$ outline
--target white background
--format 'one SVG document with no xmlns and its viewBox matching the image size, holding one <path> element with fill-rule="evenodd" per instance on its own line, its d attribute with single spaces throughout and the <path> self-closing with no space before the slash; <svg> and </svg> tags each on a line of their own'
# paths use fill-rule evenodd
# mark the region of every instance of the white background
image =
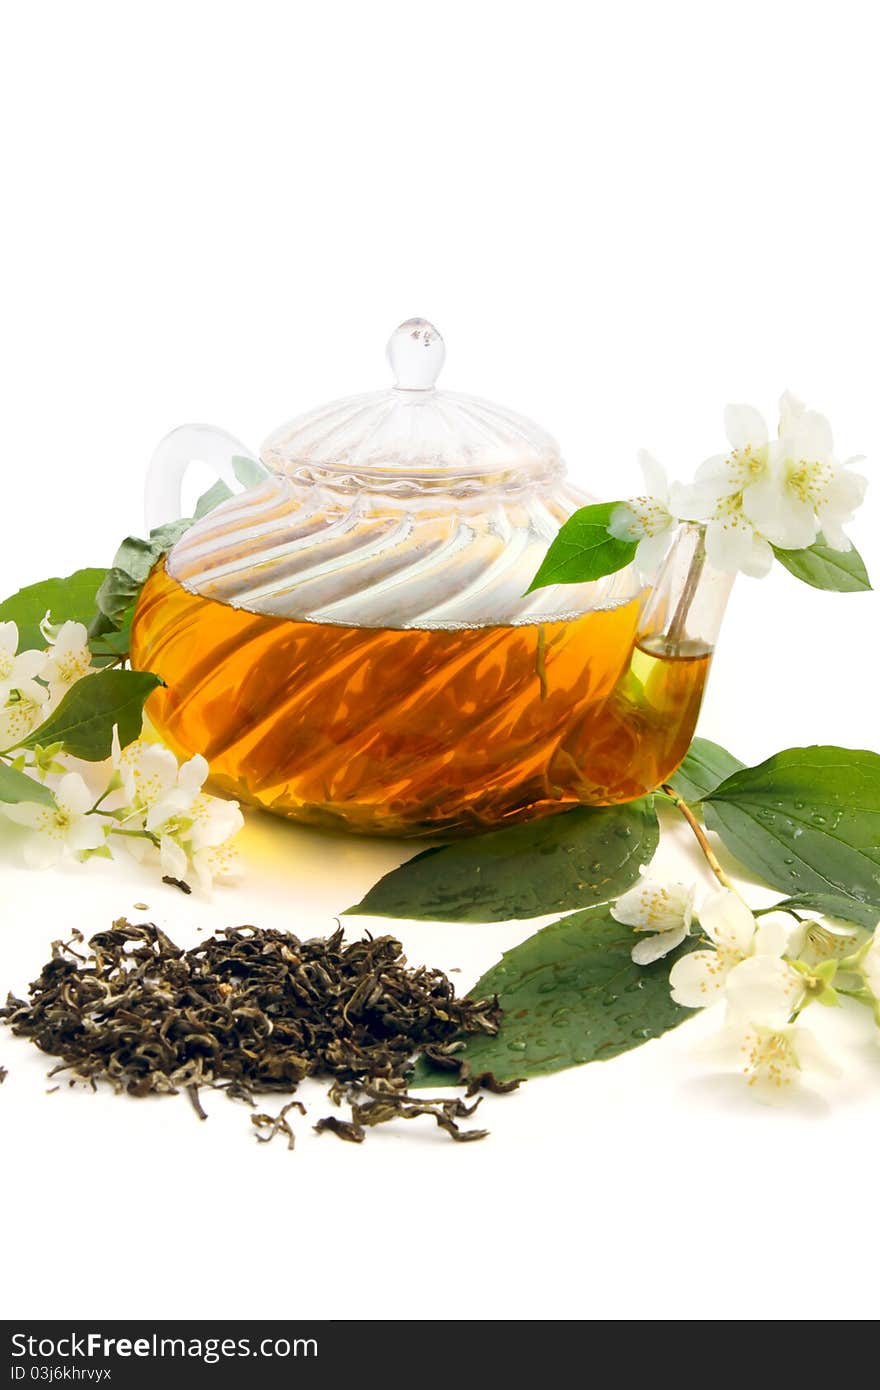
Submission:
<svg viewBox="0 0 880 1390">
<path fill-rule="evenodd" d="M 185 419 L 216 421 L 255 446 L 281 419 L 335 395 L 385 384 L 384 339 L 403 317 L 431 317 L 448 343 L 444 384 L 498 399 L 537 418 L 559 437 L 572 471 L 601 497 L 634 489 L 636 447 L 647 445 L 682 476 L 721 445 L 724 402 L 749 399 L 770 413 L 785 386 L 830 415 L 841 451 L 878 459 L 877 101 L 874 7 L 847 3 L 636 4 L 404 3 L 43 3 L 3 6 L 0 51 L 3 500 L 0 591 L 110 558 L 118 538 L 141 525 L 142 470 L 158 437 Z M 880 1053 L 865 1024 L 822 1014 L 826 1042 L 847 1038 L 846 1074 L 785 1111 L 766 1110 L 709 1073 L 695 1049 L 706 1019 L 618 1060 L 528 1084 L 517 1096 L 484 1104 L 491 1139 L 466 1147 L 420 1130 L 371 1134 L 360 1150 L 301 1129 L 297 1152 L 254 1144 L 245 1112 L 216 1097 L 202 1126 L 183 1101 L 136 1102 L 64 1092 L 44 1097 L 46 1059 L 0 1037 L 4 1192 L 4 1312 L 9 1316 L 321 1316 L 662 1318 L 847 1317 L 875 1313 L 877 1091 Z M 186 945 L 202 930 L 248 920 L 315 934 L 408 849 L 322 836 L 252 816 L 245 834 L 246 882 L 207 901 L 183 898 L 137 869 L 94 864 L 39 876 L 20 868 L 16 831 L 0 834 L 1 984 L 22 990 L 62 930 L 95 931 L 140 900 Z M 737 583 L 700 728 L 749 760 L 809 741 L 877 748 L 878 596 L 818 595 L 781 572 Z M 534 926 L 402 927 L 410 958 L 461 969 L 462 988 Z M 877 578 L 880 488 L 873 489 L 852 533 Z"/>
</svg>

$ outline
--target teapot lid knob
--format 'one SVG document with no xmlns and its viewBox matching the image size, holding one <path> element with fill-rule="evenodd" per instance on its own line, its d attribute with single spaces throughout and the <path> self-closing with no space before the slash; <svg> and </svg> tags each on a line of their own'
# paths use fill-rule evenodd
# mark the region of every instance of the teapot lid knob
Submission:
<svg viewBox="0 0 880 1390">
<path fill-rule="evenodd" d="M 390 337 L 387 346 L 387 357 L 395 377 L 395 384 L 398 390 L 411 391 L 429 391 L 433 389 L 445 359 L 445 345 L 439 332 L 431 323 L 421 318 L 412 318 L 401 324 Z"/>
</svg>

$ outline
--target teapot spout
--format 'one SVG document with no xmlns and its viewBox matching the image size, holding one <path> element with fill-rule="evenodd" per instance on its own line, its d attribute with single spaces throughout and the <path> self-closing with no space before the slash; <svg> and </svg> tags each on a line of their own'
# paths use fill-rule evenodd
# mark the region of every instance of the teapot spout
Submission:
<svg viewBox="0 0 880 1390">
<path fill-rule="evenodd" d="M 264 465 L 235 437 L 219 428 L 202 424 L 188 424 L 174 430 L 160 441 L 149 464 L 145 484 L 145 519 L 148 530 L 178 519 L 183 511 L 182 492 L 183 480 L 191 463 L 198 461 L 208 465 L 232 495 L 257 485 L 270 475 Z"/>
<path fill-rule="evenodd" d="M 734 576 L 717 571 L 707 559 L 703 527 L 688 524 L 680 530 L 645 600 L 622 671 L 609 695 L 590 707 L 567 733 L 551 768 L 552 779 L 561 784 L 567 776 L 581 802 L 588 804 L 615 804 L 650 794 L 673 774 L 685 756 L 694 733 L 717 636 Z"/>
<path fill-rule="evenodd" d="M 704 526 L 689 523 L 680 529 L 663 563 L 644 607 L 637 640 L 640 645 L 649 647 L 660 655 L 676 658 L 691 656 L 710 656 L 714 649 L 735 575 L 717 570 L 707 559 Z"/>
</svg>

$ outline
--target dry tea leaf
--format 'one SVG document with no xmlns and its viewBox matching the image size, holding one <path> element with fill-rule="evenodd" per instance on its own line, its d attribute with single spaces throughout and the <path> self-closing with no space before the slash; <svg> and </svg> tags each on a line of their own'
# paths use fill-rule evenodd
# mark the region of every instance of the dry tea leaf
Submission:
<svg viewBox="0 0 880 1390">
<path fill-rule="evenodd" d="M 288 1138 L 288 1149 L 293 1150 L 295 1146 L 295 1135 L 286 1117 L 290 1110 L 296 1108 L 304 1115 L 306 1114 L 305 1106 L 295 1100 L 287 1103 L 275 1117 L 265 1113 L 256 1113 L 251 1116 L 251 1124 L 258 1130 L 266 1130 L 266 1133 L 257 1133 L 256 1137 L 261 1144 L 271 1142 L 280 1132 Z"/>
<path fill-rule="evenodd" d="M 32 985 L 28 1002 L 11 996 L 0 1014 L 16 1034 L 32 1039 L 43 1051 L 59 1057 L 73 1080 L 110 1083 L 116 1090 L 136 1096 L 185 1092 L 200 1118 L 206 1119 L 199 1088 L 223 1089 L 230 1098 L 251 1103 L 257 1093 L 293 1092 L 305 1076 L 333 1078 L 331 1097 L 352 1105 L 352 1123 L 328 1120 L 317 1125 L 358 1143 L 357 1131 L 389 1120 L 430 1115 L 455 1140 L 482 1137 L 485 1131 L 463 1131 L 456 1122 L 473 1112 L 460 1099 L 423 1101 L 407 1094 L 407 1079 L 415 1052 L 426 1046 L 440 1046 L 456 1036 L 497 1032 L 501 1012 L 495 1000 L 456 999 L 453 985 L 441 971 L 408 967 L 399 942 L 387 936 L 344 943 L 343 932 L 304 942 L 289 933 L 245 927 L 221 931 L 184 952 L 153 924 L 131 925 L 123 919 L 91 938 L 87 957 L 73 951 L 70 943 L 54 942 L 52 958 Z M 293 1134 L 286 1117 L 293 1101 L 277 1115 L 254 1114 L 251 1121 L 264 1143 L 282 1133 L 293 1147 Z"/>
</svg>

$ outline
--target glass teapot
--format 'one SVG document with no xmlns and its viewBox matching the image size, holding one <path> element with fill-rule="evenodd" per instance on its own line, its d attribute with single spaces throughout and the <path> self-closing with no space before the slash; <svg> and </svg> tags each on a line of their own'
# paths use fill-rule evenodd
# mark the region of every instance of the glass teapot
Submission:
<svg viewBox="0 0 880 1390">
<path fill-rule="evenodd" d="M 194 459 L 209 463 L 235 494 L 192 526 L 151 574 L 141 594 L 132 626 L 132 662 L 164 678 L 147 707 L 153 723 L 179 755 L 205 754 L 215 789 L 302 822 L 360 832 L 403 836 L 469 834 L 584 804 L 607 804 L 636 798 L 664 781 L 682 760 L 694 729 L 729 580 L 707 566 L 699 528 L 683 528 L 651 585 L 630 568 L 592 583 L 527 589 L 561 523 L 589 500 L 568 483 L 557 445 L 538 425 L 504 408 L 434 386 L 446 352 L 438 331 L 421 318 L 401 324 L 387 344 L 394 387 L 332 402 L 293 420 L 268 436 L 258 461 L 233 437 L 207 426 L 183 426 L 159 444 L 147 480 L 147 520 L 152 526 L 180 515 L 182 474 Z"/>
</svg>

